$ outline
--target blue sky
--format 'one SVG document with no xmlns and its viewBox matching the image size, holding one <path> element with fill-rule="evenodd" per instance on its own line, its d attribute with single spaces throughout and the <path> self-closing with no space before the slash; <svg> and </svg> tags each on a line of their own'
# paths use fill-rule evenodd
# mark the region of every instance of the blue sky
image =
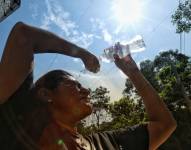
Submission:
<svg viewBox="0 0 191 150">
<path fill-rule="evenodd" d="M 62 37 L 79 45 L 86 48 L 97 56 L 102 55 L 103 49 L 113 44 L 117 41 L 131 40 L 136 35 L 141 35 L 146 43 L 146 50 L 132 55 L 137 64 L 146 59 L 152 59 L 161 51 L 172 49 L 179 49 L 179 35 L 175 33 L 175 28 L 171 22 L 171 17 L 178 4 L 178 0 L 162 0 L 158 1 L 154 0 L 137 0 L 140 5 L 140 9 L 141 15 L 139 19 L 133 22 L 127 22 L 122 24 L 117 17 L 113 9 L 117 4 L 117 0 L 58 0 L 22 0 L 20 8 L 0 24 L 0 56 L 1 56 L 8 35 L 13 25 L 18 21 L 22 21 L 29 24 L 46 29 L 57 34 Z M 85 68 L 80 60 L 61 55 L 51 54 L 39 54 L 35 56 L 35 69 L 34 74 L 36 79 L 43 74 L 52 69 L 63 69 L 70 72 L 85 86 L 93 89 L 101 85 L 108 88 L 110 91 L 111 99 L 115 100 L 121 97 L 122 90 L 124 89 L 125 79 L 126 77 L 117 69 L 113 63 L 108 64 L 103 62 L 101 64 L 101 71 L 97 74 L 79 72 Z M 191 38 L 191 34 L 185 34 L 185 48 L 183 52 L 191 57 L 191 50 L 190 52 L 191 42 L 188 40 Z M 125 0 L 127 5 L 123 6 L 126 10 L 125 14 L 130 15 L 134 14 L 132 7 L 132 0 Z"/>
</svg>

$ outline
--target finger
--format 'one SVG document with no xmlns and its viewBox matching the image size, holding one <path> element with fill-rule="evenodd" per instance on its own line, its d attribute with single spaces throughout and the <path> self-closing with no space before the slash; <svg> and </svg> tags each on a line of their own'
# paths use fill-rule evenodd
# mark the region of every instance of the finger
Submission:
<svg viewBox="0 0 191 150">
<path fill-rule="evenodd" d="M 120 57 L 116 57 L 114 62 L 117 67 L 120 68 L 121 68 L 122 65 L 123 67 L 124 61 L 125 60 L 118 58 Z"/>
<path fill-rule="evenodd" d="M 113 54 L 113 57 L 115 61 L 120 60 L 120 58 L 118 54 Z"/>
<path fill-rule="evenodd" d="M 126 55 L 132 60 L 134 59 L 132 57 L 131 54 Z"/>
<path fill-rule="evenodd" d="M 130 62 L 132 59 L 130 55 L 126 55 L 128 56 L 124 57 L 125 62 Z"/>
</svg>

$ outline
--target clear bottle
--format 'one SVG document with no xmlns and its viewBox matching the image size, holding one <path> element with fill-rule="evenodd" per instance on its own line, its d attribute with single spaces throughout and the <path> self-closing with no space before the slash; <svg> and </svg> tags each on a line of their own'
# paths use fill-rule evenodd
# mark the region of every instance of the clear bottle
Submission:
<svg viewBox="0 0 191 150">
<path fill-rule="evenodd" d="M 127 56 L 128 54 L 143 51 L 145 50 L 145 44 L 142 37 L 139 35 L 136 36 L 131 40 L 129 42 L 125 42 L 121 43 L 119 42 L 115 43 L 115 45 L 108 48 L 104 49 L 104 53 L 100 56 L 100 60 L 104 62 L 113 62 L 114 60 L 113 56 L 114 54 L 118 54 L 120 58 L 123 58 Z"/>
</svg>

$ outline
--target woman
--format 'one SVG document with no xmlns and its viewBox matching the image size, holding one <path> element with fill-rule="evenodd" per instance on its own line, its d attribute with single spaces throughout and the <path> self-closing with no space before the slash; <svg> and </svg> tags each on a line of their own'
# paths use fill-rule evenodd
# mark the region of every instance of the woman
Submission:
<svg viewBox="0 0 191 150">
<path fill-rule="evenodd" d="M 49 72 L 43 76 L 33 85 L 32 82 L 33 62 L 34 54 L 39 53 L 58 53 L 81 59 L 88 70 L 96 73 L 100 67 L 98 59 L 94 55 L 87 51 L 47 31 L 30 26 L 20 22 L 15 25 L 10 34 L 7 41 L 2 58 L 0 66 L 0 101 L 2 104 L 2 117 L 6 123 L 4 124 L 12 127 L 10 133 L 13 132 L 12 137 L 18 138 L 19 142 L 23 143 L 26 149 L 30 149 L 34 148 L 44 150 L 58 150 L 67 149 L 71 150 L 82 149 L 102 150 L 123 149 L 142 150 L 146 149 L 153 150 L 160 146 L 172 133 L 176 127 L 176 122 L 167 108 L 156 92 L 143 76 L 130 55 L 125 58 L 120 59 L 118 55 L 114 56 L 116 66 L 121 70 L 129 77 L 141 96 L 145 105 L 149 120 L 147 124 L 130 127 L 116 131 L 109 131 L 101 133 L 97 133 L 84 137 L 77 132 L 76 126 L 79 121 L 92 113 L 92 106 L 89 100 L 89 91 L 85 88 L 70 74 L 62 70 L 56 70 Z M 30 116 L 31 112 L 34 112 L 34 107 L 40 108 L 35 113 L 37 117 L 45 112 L 48 119 L 43 126 L 36 128 L 40 131 L 40 135 L 34 135 L 37 146 L 31 141 L 30 137 L 33 137 L 29 130 L 38 126 L 34 126 L 39 122 L 26 122 L 27 118 L 33 118 L 35 115 Z M 17 128 L 15 129 L 21 129 L 23 125 L 26 129 L 19 134 L 13 129 L 13 124 L 16 124 Z M 10 116 L 15 119 L 11 123 Z M 24 133 L 28 133 L 32 136 L 29 137 Z M 19 110 L 14 108 L 19 105 Z M 43 108 L 40 103 L 44 103 Z"/>
</svg>

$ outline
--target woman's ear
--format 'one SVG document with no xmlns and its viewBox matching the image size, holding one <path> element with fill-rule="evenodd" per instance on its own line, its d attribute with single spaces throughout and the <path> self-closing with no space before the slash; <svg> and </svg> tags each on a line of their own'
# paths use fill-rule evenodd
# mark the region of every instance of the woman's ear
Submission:
<svg viewBox="0 0 191 150">
<path fill-rule="evenodd" d="M 45 88 L 40 88 L 37 93 L 39 98 L 43 101 L 46 102 L 52 102 L 51 95 L 51 91 Z"/>
</svg>

